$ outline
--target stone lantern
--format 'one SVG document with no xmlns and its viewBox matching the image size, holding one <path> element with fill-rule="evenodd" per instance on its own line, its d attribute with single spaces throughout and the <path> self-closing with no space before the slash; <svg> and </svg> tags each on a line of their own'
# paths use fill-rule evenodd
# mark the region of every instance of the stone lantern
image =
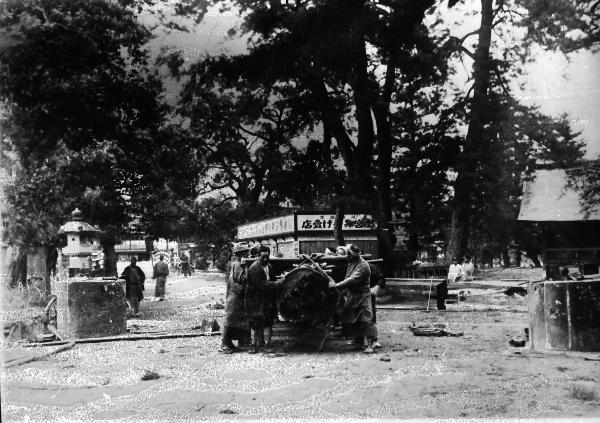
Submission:
<svg viewBox="0 0 600 423">
<path fill-rule="evenodd" d="M 72 339 L 118 335 L 126 333 L 127 327 L 126 318 L 125 281 L 108 278 L 80 276 L 78 274 L 88 274 L 92 269 L 92 259 L 101 249 L 99 239 L 100 229 L 83 221 L 81 210 L 75 209 L 71 214 L 71 220 L 60 227 L 59 234 L 68 238 L 59 252 L 59 279 L 55 284 L 57 300 L 57 329 L 63 338 Z"/>
<path fill-rule="evenodd" d="M 66 237 L 66 244 L 61 250 L 60 271 L 64 272 L 71 276 L 77 273 L 89 273 L 92 269 L 93 256 L 98 254 L 101 248 L 99 239 L 100 229 L 84 221 L 80 210 L 77 207 L 71 214 L 71 220 L 66 223 L 59 228 L 59 234 Z"/>
</svg>

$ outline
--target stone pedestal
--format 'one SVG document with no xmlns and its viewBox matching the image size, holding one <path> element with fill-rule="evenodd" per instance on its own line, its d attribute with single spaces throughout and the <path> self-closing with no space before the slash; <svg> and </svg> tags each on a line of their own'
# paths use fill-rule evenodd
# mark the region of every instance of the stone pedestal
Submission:
<svg viewBox="0 0 600 423">
<path fill-rule="evenodd" d="M 63 254 L 61 249 L 59 251 L 57 261 L 57 272 L 58 280 L 62 282 L 66 281 L 68 279 L 69 271 L 69 259 L 68 255 Z"/>
<path fill-rule="evenodd" d="M 126 334 L 127 327 L 126 318 L 125 281 L 121 280 L 83 279 L 73 278 L 67 280 L 62 279 L 56 283 L 57 307 L 57 329 L 62 336 L 68 339 L 99 337 Z"/>
<path fill-rule="evenodd" d="M 532 348 L 539 349 L 581 351 L 600 351 L 600 281 L 550 281 L 531 285 L 528 290 L 529 328 Z"/>
</svg>

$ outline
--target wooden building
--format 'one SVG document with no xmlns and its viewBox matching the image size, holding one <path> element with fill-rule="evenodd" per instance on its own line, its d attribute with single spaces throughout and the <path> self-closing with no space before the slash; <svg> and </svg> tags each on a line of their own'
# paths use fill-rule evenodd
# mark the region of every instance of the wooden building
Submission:
<svg viewBox="0 0 600 423">
<path fill-rule="evenodd" d="M 587 278 L 600 277 L 600 209 L 595 209 L 587 217 L 582 210 L 578 193 L 567 186 L 567 176 L 565 171 L 560 169 L 539 170 L 534 174 L 532 179 L 525 182 L 521 207 L 518 219 L 522 221 L 538 222 L 542 230 L 542 238 L 543 260 L 546 271 L 546 278 L 554 280 L 562 279 L 561 273 L 566 268 L 572 276 L 576 272 Z"/>
<path fill-rule="evenodd" d="M 335 247 L 336 243 L 333 234 L 335 214 L 324 212 L 310 212 L 300 211 L 278 217 L 252 222 L 237 227 L 237 241 L 246 241 L 269 245 L 272 251 L 278 253 L 284 257 L 294 257 L 300 254 L 323 253 L 327 247 Z M 380 256 L 378 238 L 375 223 L 370 215 L 364 214 L 346 214 L 344 219 L 343 230 L 345 242 L 355 244 L 366 254 L 370 254 L 374 259 Z"/>
</svg>

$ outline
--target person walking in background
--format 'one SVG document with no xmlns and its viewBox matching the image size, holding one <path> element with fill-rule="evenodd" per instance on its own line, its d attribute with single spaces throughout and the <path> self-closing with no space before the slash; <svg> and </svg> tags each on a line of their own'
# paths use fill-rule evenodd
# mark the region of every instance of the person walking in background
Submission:
<svg viewBox="0 0 600 423">
<path fill-rule="evenodd" d="M 139 317 L 139 304 L 143 297 L 145 274 L 137 265 L 137 259 L 133 256 L 131 259 L 130 265 L 125 268 L 120 277 L 126 281 L 126 298 L 131 303 L 134 313 L 134 317 Z"/>
<path fill-rule="evenodd" d="M 233 253 L 227 285 L 225 307 L 225 317 L 221 345 L 219 352 L 229 354 L 240 350 L 239 346 L 248 345 L 249 319 L 245 309 L 244 300 L 247 276 L 246 266 L 241 260 L 248 255 L 250 248 L 245 244 L 239 243 L 233 246 Z M 238 348 L 233 344 L 233 340 L 238 340 Z"/>
<path fill-rule="evenodd" d="M 184 277 L 191 276 L 190 264 L 187 255 L 183 254 L 181 258 L 181 267 Z"/>
<path fill-rule="evenodd" d="M 161 254 L 159 257 L 159 261 L 154 265 L 154 276 L 156 280 L 155 293 L 155 297 L 158 297 L 160 301 L 164 300 L 165 292 L 166 279 L 169 274 L 169 266 L 163 261 L 165 256 Z"/>
<path fill-rule="evenodd" d="M 274 270 L 269 261 L 270 251 L 269 247 L 262 245 L 259 249 L 259 258 L 252 264 L 248 270 L 248 277 L 245 302 L 250 324 L 252 345 L 248 353 L 256 353 L 265 346 L 265 327 L 267 336 L 266 348 L 271 349 L 272 326 L 277 316 L 274 287 L 276 287 Z"/>
</svg>

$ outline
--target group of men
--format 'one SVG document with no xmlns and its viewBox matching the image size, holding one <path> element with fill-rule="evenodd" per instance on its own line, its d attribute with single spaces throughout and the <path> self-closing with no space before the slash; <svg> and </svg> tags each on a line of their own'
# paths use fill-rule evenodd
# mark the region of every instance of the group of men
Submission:
<svg viewBox="0 0 600 423">
<path fill-rule="evenodd" d="M 268 246 L 259 246 L 257 259 L 247 269 L 243 261 L 251 251 L 250 247 L 241 243 L 235 245 L 227 285 L 224 326 L 220 351 L 227 354 L 243 350 L 253 353 L 263 350 L 268 353 L 273 350 L 271 342 L 273 325 L 278 319 L 276 292 L 277 285 L 283 281 L 278 281 L 269 260 L 270 250 Z M 366 353 L 372 353 L 375 349 L 380 347 L 376 322 L 375 298 L 380 288 L 385 287 L 385 279 L 377 269 L 373 267 L 361 257 L 359 248 L 355 245 L 339 246 L 334 254 L 332 248 L 326 255 L 344 255 L 348 262 L 345 274 L 338 282 L 329 276 L 329 287 L 341 291 L 339 312 L 336 316 L 346 336 L 354 338 L 352 344 Z M 233 344 L 235 340 L 239 341 L 237 347 Z"/>
<path fill-rule="evenodd" d="M 222 342 L 219 351 L 226 354 L 244 350 L 253 354 L 262 350 L 271 351 L 272 327 L 278 316 L 276 302 L 276 277 L 272 266 L 269 261 L 270 249 L 266 246 L 261 246 L 252 254 L 259 257 L 247 268 L 242 259 L 250 255 L 251 249 L 248 245 L 240 243 L 234 246 L 232 259 L 227 284 L 225 311 L 225 320 L 222 335 Z M 234 340 L 238 340 L 238 347 L 233 344 Z"/>
</svg>

